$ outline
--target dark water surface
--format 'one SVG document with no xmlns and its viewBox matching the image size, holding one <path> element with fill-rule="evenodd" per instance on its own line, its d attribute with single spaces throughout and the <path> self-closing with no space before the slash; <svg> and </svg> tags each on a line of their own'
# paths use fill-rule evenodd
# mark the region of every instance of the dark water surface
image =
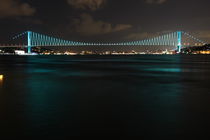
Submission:
<svg viewBox="0 0 210 140">
<path fill-rule="evenodd" d="M 0 56 L 0 74 L 4 74 L 4 79 L 0 81 L 0 139 L 3 137 L 14 138 L 21 136 L 37 138 L 62 138 L 74 135 L 79 136 L 87 136 L 92 135 L 96 136 L 123 135 L 138 135 L 154 139 L 160 138 L 173 139 L 177 139 L 182 136 L 208 136 L 210 132 L 210 56 L 200 55 L 183 55 L 167 56 L 141 55 L 139 56 L 21 56 Z"/>
</svg>

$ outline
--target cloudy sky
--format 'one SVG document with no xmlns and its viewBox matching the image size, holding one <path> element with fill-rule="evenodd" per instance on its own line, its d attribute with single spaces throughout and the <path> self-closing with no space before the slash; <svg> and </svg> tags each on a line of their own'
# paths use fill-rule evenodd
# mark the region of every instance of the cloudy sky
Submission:
<svg viewBox="0 0 210 140">
<path fill-rule="evenodd" d="M 0 0 L 0 42 L 8 41 L 9 37 L 23 31 L 29 30 L 69 40 L 82 41 L 91 41 L 110 42 L 117 41 L 137 40 L 163 33 L 172 31 L 181 30 L 187 31 L 204 40 L 210 42 L 210 0 Z"/>
</svg>

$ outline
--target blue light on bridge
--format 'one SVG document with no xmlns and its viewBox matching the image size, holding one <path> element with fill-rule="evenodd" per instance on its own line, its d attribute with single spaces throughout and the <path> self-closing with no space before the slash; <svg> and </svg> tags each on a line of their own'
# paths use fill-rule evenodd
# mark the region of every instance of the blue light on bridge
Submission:
<svg viewBox="0 0 210 140">
<path fill-rule="evenodd" d="M 41 46 L 112 46 L 110 45 L 117 46 L 172 46 L 177 47 L 177 52 L 181 52 L 183 36 L 184 35 L 191 39 L 200 43 L 205 44 L 204 42 L 192 36 L 187 33 L 181 31 L 177 31 L 172 33 L 159 36 L 148 39 L 141 40 L 137 41 L 126 42 L 112 43 L 93 43 L 77 42 L 69 41 L 51 37 L 29 31 L 28 31 L 14 37 L 13 39 L 15 39 L 27 34 L 27 45 L 28 53 L 31 53 L 31 49 L 32 47 Z"/>
<path fill-rule="evenodd" d="M 178 53 L 182 52 L 181 51 L 182 45 L 182 32 L 180 31 L 176 32 L 178 33 Z"/>
<path fill-rule="evenodd" d="M 31 42 L 32 42 L 31 38 L 32 32 L 30 31 L 28 31 L 28 45 L 27 43 L 28 51 L 29 55 L 31 53 L 31 49 L 32 45 Z"/>
</svg>

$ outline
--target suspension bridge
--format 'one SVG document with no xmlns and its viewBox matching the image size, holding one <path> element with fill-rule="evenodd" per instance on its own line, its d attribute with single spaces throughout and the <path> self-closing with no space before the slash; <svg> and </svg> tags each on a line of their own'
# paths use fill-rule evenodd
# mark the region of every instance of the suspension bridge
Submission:
<svg viewBox="0 0 210 140">
<path fill-rule="evenodd" d="M 27 31 L 20 34 L 19 34 L 12 38 L 14 40 L 22 38 L 26 38 L 27 42 L 23 45 L 8 45 L 11 47 L 18 47 L 22 46 L 27 48 L 27 53 L 32 53 L 32 48 L 35 47 L 42 47 L 61 46 L 173 46 L 177 51 L 179 54 L 181 51 L 182 47 L 190 45 L 189 40 L 194 41 L 196 45 L 197 44 L 202 45 L 208 44 L 203 41 L 183 31 L 178 31 L 150 38 L 142 40 L 128 42 L 110 43 L 97 43 L 79 42 L 71 41 L 49 36 L 34 32 L 30 31 Z M 0 46 L 3 47 L 9 47 L 7 46 Z"/>
</svg>

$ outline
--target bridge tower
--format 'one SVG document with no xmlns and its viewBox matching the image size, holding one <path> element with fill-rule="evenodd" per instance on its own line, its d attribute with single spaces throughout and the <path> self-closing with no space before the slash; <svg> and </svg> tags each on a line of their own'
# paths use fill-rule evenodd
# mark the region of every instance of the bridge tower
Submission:
<svg viewBox="0 0 210 140">
<path fill-rule="evenodd" d="M 178 41 L 177 39 L 178 42 L 177 43 L 177 46 L 178 44 L 177 49 L 178 53 L 181 53 L 182 43 L 182 31 L 178 31 L 177 34 Z"/>
<path fill-rule="evenodd" d="M 31 39 L 32 33 L 31 31 L 27 31 L 28 40 L 27 41 L 27 49 L 29 50 L 27 50 L 29 54 L 31 53 L 32 43 Z"/>
</svg>

